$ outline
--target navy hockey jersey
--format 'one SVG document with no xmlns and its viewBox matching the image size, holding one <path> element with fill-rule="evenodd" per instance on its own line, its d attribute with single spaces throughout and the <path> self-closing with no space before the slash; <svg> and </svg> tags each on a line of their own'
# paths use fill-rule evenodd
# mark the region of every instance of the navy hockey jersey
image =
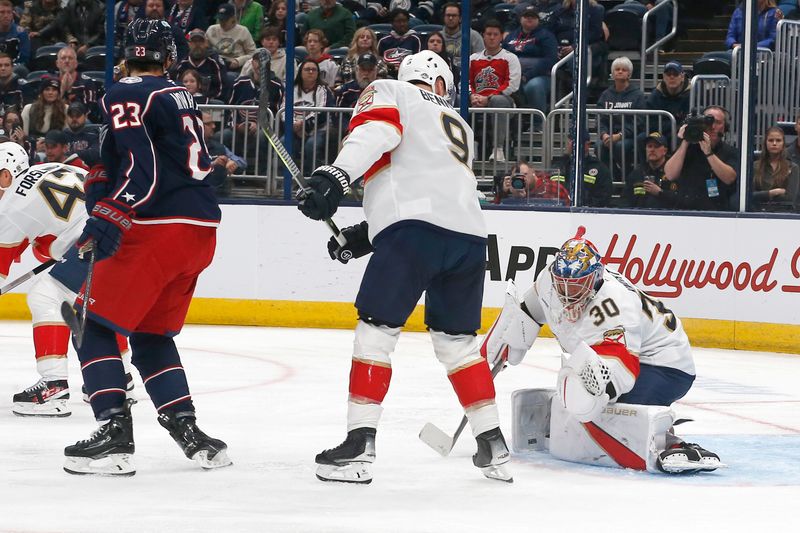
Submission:
<svg viewBox="0 0 800 533">
<path fill-rule="evenodd" d="M 173 222 L 214 226 L 221 218 L 214 191 L 203 180 L 212 168 L 204 140 L 201 114 L 192 96 L 185 88 L 159 76 L 125 77 L 110 88 L 102 101 L 108 129 L 105 139 L 101 143 L 102 159 L 115 185 L 112 197 L 132 207 L 136 213 L 134 222 L 149 224 Z"/>
</svg>

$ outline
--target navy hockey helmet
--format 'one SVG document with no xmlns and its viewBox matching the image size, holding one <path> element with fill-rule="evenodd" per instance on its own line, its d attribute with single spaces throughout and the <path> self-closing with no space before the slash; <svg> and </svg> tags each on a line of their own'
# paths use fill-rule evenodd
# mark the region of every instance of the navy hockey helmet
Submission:
<svg viewBox="0 0 800 533">
<path fill-rule="evenodd" d="M 177 59 L 177 51 L 171 26 L 163 19 L 152 20 L 148 19 L 135 19 L 127 27 L 124 40 L 124 57 L 126 61 L 134 62 L 153 63 L 166 65 L 168 61 L 173 62 Z"/>
</svg>

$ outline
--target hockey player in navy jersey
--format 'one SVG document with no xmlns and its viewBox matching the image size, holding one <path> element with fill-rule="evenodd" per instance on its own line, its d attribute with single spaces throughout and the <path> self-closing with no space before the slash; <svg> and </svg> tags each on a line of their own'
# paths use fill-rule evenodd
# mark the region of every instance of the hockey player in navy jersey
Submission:
<svg viewBox="0 0 800 533">
<path fill-rule="evenodd" d="M 111 87 L 101 103 L 107 118 L 101 148 L 103 166 L 93 168 L 86 185 L 86 203 L 90 216 L 77 243 L 86 258 L 93 253 L 96 259 L 89 299 L 88 318 L 78 353 L 91 406 L 100 426 L 89 438 L 65 448 L 65 471 L 75 474 L 132 475 L 134 446 L 130 405 L 124 398 L 125 378 L 113 332 L 129 336 L 133 361 L 158 412 L 158 420 L 188 456 L 206 469 L 230 465 L 224 442 L 209 437 L 196 426 L 195 411 L 184 370 L 173 337 L 181 331 L 197 279 L 213 258 L 220 213 L 212 188 L 203 181 L 212 166 L 204 142 L 201 115 L 191 95 L 182 87 L 176 86 L 163 75 L 176 56 L 171 27 L 163 20 L 136 19 L 128 27 L 125 35 L 124 56 L 129 75 Z"/>
<path fill-rule="evenodd" d="M 481 355 L 475 333 L 480 327 L 485 268 L 487 233 L 477 194 L 472 165 L 473 131 L 449 103 L 454 78 L 446 62 L 434 53 L 426 50 L 402 60 L 397 80 L 377 80 L 364 89 L 349 125 L 350 133 L 333 165 L 316 168 L 308 182 L 309 191 L 301 201 L 300 210 L 313 220 L 331 217 L 353 179 L 364 176 L 364 205 L 367 221 L 344 230 L 347 243 L 344 248 L 329 242 L 330 257 L 346 262 L 348 256 L 359 257 L 372 251 L 355 304 L 359 312 L 350 377 L 346 440 L 341 445 L 316 455 L 317 475 L 323 481 L 369 483 L 372 479 L 371 464 L 375 458 L 375 435 L 392 374 L 391 358 L 402 327 L 425 291 L 425 321 L 431 333 L 435 355 L 445 368 L 453 388 L 464 409 L 479 448 L 472 461 L 490 479 L 513 481 L 504 466 L 510 456 L 500 428 L 492 376 L 487 362 Z"/>
</svg>

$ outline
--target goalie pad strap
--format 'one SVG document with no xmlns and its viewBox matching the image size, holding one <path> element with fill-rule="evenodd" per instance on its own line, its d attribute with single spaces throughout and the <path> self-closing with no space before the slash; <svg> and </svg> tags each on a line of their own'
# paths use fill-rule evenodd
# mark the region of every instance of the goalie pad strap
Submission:
<svg viewBox="0 0 800 533">
<path fill-rule="evenodd" d="M 381 404 L 384 399 L 388 391 L 392 372 L 391 366 L 371 361 L 366 361 L 354 358 L 352 361 L 349 390 L 351 400 L 359 400 L 363 399 L 373 403 Z"/>
<path fill-rule="evenodd" d="M 495 390 L 490 369 L 486 361 L 482 358 L 475 361 L 470 365 L 457 370 L 448 376 L 462 406 L 466 409 L 479 404 L 483 404 L 494 401 L 495 395 Z"/>
</svg>

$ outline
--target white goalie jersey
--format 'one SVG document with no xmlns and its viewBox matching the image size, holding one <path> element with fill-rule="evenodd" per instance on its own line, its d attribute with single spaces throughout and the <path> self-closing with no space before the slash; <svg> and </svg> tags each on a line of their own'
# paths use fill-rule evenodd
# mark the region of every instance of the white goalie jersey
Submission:
<svg viewBox="0 0 800 533">
<path fill-rule="evenodd" d="M 603 284 L 578 320 L 574 322 L 559 319 L 562 309 L 561 303 L 554 291 L 549 269 L 544 269 L 537 278 L 535 288 L 547 321 L 553 333 L 559 340 L 573 338 L 581 339 L 591 346 L 611 341 L 623 344 L 631 355 L 638 358 L 640 364 L 674 368 L 694 376 L 695 370 L 689 342 L 680 321 L 661 301 L 649 296 L 611 268 L 604 267 Z"/>
<path fill-rule="evenodd" d="M 406 82 L 393 80 L 377 80 L 363 90 L 350 123 L 350 132 L 334 164 L 345 171 L 354 179 L 363 175 L 365 184 L 363 205 L 369 226 L 370 240 L 388 226 L 403 220 L 420 220 L 451 231 L 485 238 L 487 233 L 477 194 L 477 182 L 471 169 L 473 154 L 473 131 L 446 99 Z"/>
<path fill-rule="evenodd" d="M 80 235 L 88 216 L 84 207 L 83 179 L 85 170 L 56 162 L 34 166 L 16 178 L 0 199 L 0 277 L 7 277 L 12 263 L 31 245 L 37 258 L 42 261 L 61 258 Z"/>
</svg>

